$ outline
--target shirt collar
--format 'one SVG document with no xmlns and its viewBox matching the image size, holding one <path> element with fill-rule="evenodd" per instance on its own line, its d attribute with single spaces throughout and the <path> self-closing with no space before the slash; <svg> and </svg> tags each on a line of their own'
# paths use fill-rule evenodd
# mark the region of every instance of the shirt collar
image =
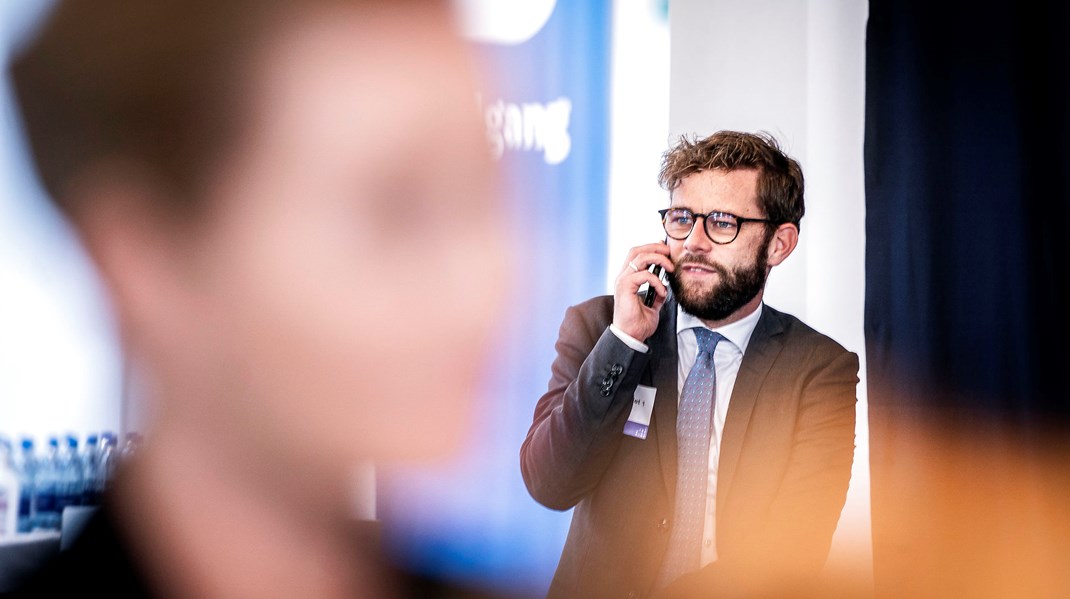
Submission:
<svg viewBox="0 0 1070 599">
<path fill-rule="evenodd" d="M 741 354 L 744 354 L 763 310 L 764 302 L 760 302 L 757 308 L 750 314 L 735 322 L 712 330 L 720 334 L 739 349 Z M 701 327 L 709 329 L 699 318 L 687 312 L 678 304 L 676 326 L 678 335 L 689 328 Z"/>
</svg>

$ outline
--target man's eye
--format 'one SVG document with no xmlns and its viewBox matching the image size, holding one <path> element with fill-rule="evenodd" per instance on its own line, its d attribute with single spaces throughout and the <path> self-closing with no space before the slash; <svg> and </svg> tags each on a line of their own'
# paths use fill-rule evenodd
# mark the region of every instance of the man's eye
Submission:
<svg viewBox="0 0 1070 599">
<path fill-rule="evenodd" d="M 671 221 L 675 224 L 688 225 L 692 223 L 693 217 L 689 215 L 683 214 L 681 215 L 676 215 L 672 217 Z"/>
</svg>

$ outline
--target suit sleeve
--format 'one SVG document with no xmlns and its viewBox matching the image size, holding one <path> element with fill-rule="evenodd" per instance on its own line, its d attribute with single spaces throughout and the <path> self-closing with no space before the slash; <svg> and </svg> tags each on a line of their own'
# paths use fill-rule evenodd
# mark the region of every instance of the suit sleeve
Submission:
<svg viewBox="0 0 1070 599">
<path fill-rule="evenodd" d="M 560 329 L 548 390 L 538 401 L 531 426 L 520 450 L 522 476 L 529 492 L 536 501 L 551 509 L 564 510 L 573 507 L 596 486 L 620 443 L 623 427 L 640 375 L 649 359 L 648 354 L 634 351 L 609 330 L 608 323 L 597 317 L 589 304 L 569 308 Z"/>
<path fill-rule="evenodd" d="M 773 597 L 797 592 L 813 584 L 828 555 L 832 537 L 845 502 L 854 454 L 856 398 L 858 357 L 854 354 L 838 348 L 837 352 L 825 352 L 811 363 L 809 373 L 802 385 L 791 455 L 780 486 L 765 517 L 749 538 L 747 545 L 728 557 L 681 579 L 664 592 L 665 597 L 705 597 L 712 592 L 739 593 L 746 596 Z"/>
</svg>

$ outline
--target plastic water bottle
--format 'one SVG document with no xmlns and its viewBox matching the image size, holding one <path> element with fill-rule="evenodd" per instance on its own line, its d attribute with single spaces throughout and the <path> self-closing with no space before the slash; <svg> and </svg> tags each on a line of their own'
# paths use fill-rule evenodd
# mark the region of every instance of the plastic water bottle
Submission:
<svg viewBox="0 0 1070 599">
<path fill-rule="evenodd" d="M 118 461 L 119 457 L 117 449 L 117 440 L 114 434 L 110 432 L 104 432 L 101 439 L 102 443 L 100 450 L 100 456 L 98 468 L 97 487 L 97 492 L 99 498 L 110 486 Z"/>
<path fill-rule="evenodd" d="M 125 463 L 131 459 L 139 450 L 141 445 L 141 437 L 139 433 L 133 432 L 127 432 L 126 439 L 124 445 L 121 451 L 121 461 Z"/>
<path fill-rule="evenodd" d="M 10 441 L 5 438 L 0 440 L 0 538 L 15 534 L 17 527 L 19 503 L 19 481 L 12 457 L 12 449 Z"/>
<path fill-rule="evenodd" d="M 100 457 L 98 443 L 98 437 L 94 434 L 89 434 L 83 447 L 82 460 L 83 486 L 82 505 L 93 506 L 99 504 L 98 481 Z"/>
<path fill-rule="evenodd" d="M 35 452 L 33 439 L 25 437 L 21 441 L 21 450 L 16 461 L 16 468 L 19 478 L 19 498 L 17 514 L 17 532 L 30 532 L 36 523 L 36 490 L 38 462 Z"/>
<path fill-rule="evenodd" d="M 56 511 L 62 519 L 63 510 L 69 506 L 77 506 L 81 504 L 83 488 L 83 471 L 81 459 L 78 453 L 78 438 L 72 434 L 68 434 L 65 447 L 58 453 L 57 462 L 57 490 Z"/>
<path fill-rule="evenodd" d="M 49 440 L 47 453 L 43 456 L 38 465 L 35 519 L 34 528 L 48 530 L 59 530 L 60 516 L 58 509 L 59 477 L 59 444 L 57 436 L 51 436 Z"/>
</svg>

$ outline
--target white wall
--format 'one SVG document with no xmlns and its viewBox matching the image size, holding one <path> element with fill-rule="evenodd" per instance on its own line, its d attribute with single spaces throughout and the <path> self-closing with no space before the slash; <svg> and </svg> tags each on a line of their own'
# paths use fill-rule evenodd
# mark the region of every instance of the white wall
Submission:
<svg viewBox="0 0 1070 599">
<path fill-rule="evenodd" d="M 828 568 L 866 579 L 871 577 L 868 440 L 863 327 L 864 283 L 864 214 L 863 151 L 866 0 L 673 0 L 670 4 L 668 49 L 660 48 L 661 39 L 648 28 L 620 29 L 623 16 L 617 15 L 617 36 L 634 35 L 632 47 L 616 50 L 615 89 L 633 92 L 614 95 L 613 153 L 610 201 L 610 243 L 607 290 L 620 269 L 628 247 L 662 237 L 653 211 L 666 205 L 668 196 L 655 185 L 660 155 L 678 134 L 706 135 L 720 129 L 765 130 L 775 135 L 787 152 L 801 162 L 807 182 L 807 209 L 798 250 L 771 274 L 766 297 L 768 304 L 792 313 L 860 355 L 861 361 L 855 462 L 848 498 L 833 543 Z M 649 6 L 642 2 L 617 2 L 618 13 L 633 13 Z M 665 123 L 663 88 L 668 90 L 667 129 Z M 616 46 L 629 45 L 625 38 Z"/>
<path fill-rule="evenodd" d="M 115 333 L 100 283 L 80 244 L 40 190 L 22 142 L 18 120 L 6 78 L 7 57 L 16 40 L 25 36 L 49 3 L 0 0 L 0 64 L 4 65 L 0 79 L 0 433 L 16 440 L 24 434 L 36 438 L 39 450 L 47 435 L 73 433 L 80 437 L 105 430 L 120 433 L 121 364 Z"/>
<path fill-rule="evenodd" d="M 608 213 L 608 263 L 606 271 L 606 293 L 612 293 L 614 282 L 624 264 L 628 250 L 637 245 L 661 240 L 664 236 L 656 211 L 666 206 L 667 195 L 656 182 L 661 160 L 669 139 L 669 59 L 670 47 L 668 15 L 658 0 L 616 0 L 614 4 L 611 87 L 610 166 Z"/>
</svg>

